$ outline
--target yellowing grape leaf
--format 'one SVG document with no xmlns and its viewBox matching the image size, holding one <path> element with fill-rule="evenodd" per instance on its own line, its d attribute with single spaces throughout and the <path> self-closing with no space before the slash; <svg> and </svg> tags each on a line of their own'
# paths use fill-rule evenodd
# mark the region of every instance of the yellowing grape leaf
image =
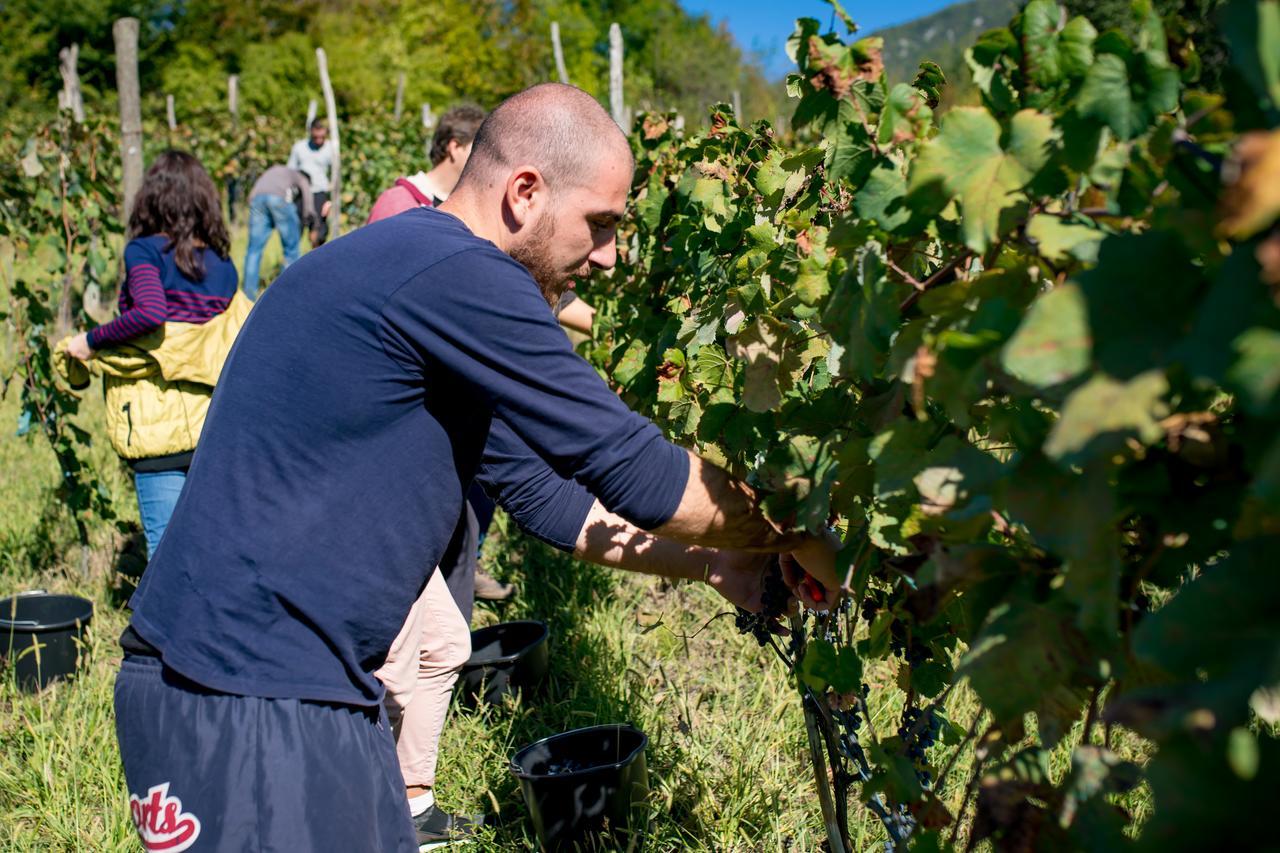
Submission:
<svg viewBox="0 0 1280 853">
<path fill-rule="evenodd" d="M 1258 233 L 1280 217 L 1280 130 L 1246 134 L 1236 147 L 1235 157 L 1239 170 L 1238 177 L 1227 188 L 1222 197 L 1219 233 L 1224 236 L 1243 239 Z"/>
<path fill-rule="evenodd" d="M 1158 422 L 1170 412 L 1164 398 L 1170 388 L 1163 371 L 1149 370 L 1127 382 L 1117 381 L 1104 374 L 1097 374 L 1068 397 L 1063 407 L 1060 420 L 1056 423 L 1043 447 L 1046 456 L 1070 464 L 1078 464 L 1088 457 L 1118 451 L 1126 438 L 1133 437 L 1145 444 L 1155 443 L 1165 432 Z"/>
<path fill-rule="evenodd" d="M 889 93 L 880 116 L 877 138 L 879 145 L 904 143 L 924 136 L 932 123 L 932 111 L 926 102 L 925 96 L 915 88 L 906 84 L 898 83 Z"/>
<path fill-rule="evenodd" d="M 782 361 L 785 326 L 779 321 L 766 317 L 757 317 L 752 323 L 743 325 L 742 331 L 729 340 L 729 352 L 735 358 L 746 363 L 742 403 L 751 411 L 766 412 L 778 406 L 782 399 L 779 383 L 779 368 Z"/>
<path fill-rule="evenodd" d="M 980 254 L 1012 227 L 1017 214 L 1028 202 L 1023 189 L 1048 161 L 1054 134 L 1052 117 L 1026 109 L 1012 116 L 1006 132 L 986 109 L 978 107 L 957 107 L 945 115 L 938 136 L 923 144 L 908 177 L 908 200 L 913 208 L 940 212 L 953 197 L 960 203 L 962 236 L 967 247 Z"/>
<path fill-rule="evenodd" d="M 1080 376 L 1090 365 L 1092 344 L 1084 299 L 1078 287 L 1070 283 L 1058 287 L 1037 299 L 1004 349 L 1001 360 L 1004 370 L 1024 382 L 1038 388 L 1048 388 Z"/>
</svg>

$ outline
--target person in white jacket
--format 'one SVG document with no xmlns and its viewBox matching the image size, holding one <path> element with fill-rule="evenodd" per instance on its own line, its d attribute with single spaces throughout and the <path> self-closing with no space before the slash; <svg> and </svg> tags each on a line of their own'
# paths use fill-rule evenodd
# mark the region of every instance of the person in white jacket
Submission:
<svg viewBox="0 0 1280 853">
<path fill-rule="evenodd" d="M 309 180 L 313 202 L 312 208 L 319 214 L 310 233 L 312 246 L 317 247 L 326 241 L 328 233 L 327 214 L 330 197 L 330 176 L 334 159 L 334 145 L 328 138 L 328 127 L 324 118 L 316 118 L 310 125 L 309 138 L 300 140 L 293 145 L 286 165 L 291 169 L 303 172 Z"/>
</svg>

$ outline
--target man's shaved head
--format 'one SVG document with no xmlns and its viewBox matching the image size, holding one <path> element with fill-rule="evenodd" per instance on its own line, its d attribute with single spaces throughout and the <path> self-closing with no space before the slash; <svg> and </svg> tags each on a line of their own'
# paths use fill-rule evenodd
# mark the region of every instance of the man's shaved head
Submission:
<svg viewBox="0 0 1280 853">
<path fill-rule="evenodd" d="M 546 83 L 531 87 L 505 100 L 487 116 L 476 136 L 470 157 L 459 182 L 459 189 L 478 188 L 504 178 L 516 166 L 531 166 L 537 169 L 552 190 L 568 186 L 580 186 L 593 180 L 600 162 L 607 157 L 631 157 L 629 144 L 625 135 L 604 109 L 592 96 L 573 86 L 556 83 Z"/>
<path fill-rule="evenodd" d="M 566 288 L 596 269 L 611 269 L 617 261 L 617 229 L 625 212 L 635 167 L 627 138 L 593 97 L 572 86 L 551 83 L 535 86 L 507 99 L 488 115 L 475 136 L 469 159 L 453 192 L 439 209 L 458 217 L 476 235 L 488 240 L 525 267 L 553 306 Z"/>
</svg>

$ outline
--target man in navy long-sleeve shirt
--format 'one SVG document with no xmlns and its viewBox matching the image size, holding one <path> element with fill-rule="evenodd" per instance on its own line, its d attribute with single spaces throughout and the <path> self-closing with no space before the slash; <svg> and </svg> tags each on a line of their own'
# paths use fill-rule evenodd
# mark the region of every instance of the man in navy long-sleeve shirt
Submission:
<svg viewBox="0 0 1280 853">
<path fill-rule="evenodd" d="M 758 609 L 760 560 L 748 552 L 783 552 L 834 590 L 834 547 L 828 539 L 776 530 L 762 518 L 750 488 L 664 439 L 654 425 L 629 410 L 569 345 L 549 309 L 571 278 L 615 263 L 615 229 L 625 207 L 632 166 L 627 140 L 593 99 L 568 85 L 545 84 L 512 97 L 485 120 L 459 186 L 442 208 L 412 211 L 363 228 L 302 258 L 259 300 L 227 361 L 182 498 L 137 593 L 116 693 L 117 727 L 135 823 L 147 849 L 416 850 L 393 747 L 380 708 L 381 686 L 373 675 L 448 542 L 470 482 L 476 478 L 533 533 L 600 563 L 708 581 L 733 602 Z"/>
</svg>

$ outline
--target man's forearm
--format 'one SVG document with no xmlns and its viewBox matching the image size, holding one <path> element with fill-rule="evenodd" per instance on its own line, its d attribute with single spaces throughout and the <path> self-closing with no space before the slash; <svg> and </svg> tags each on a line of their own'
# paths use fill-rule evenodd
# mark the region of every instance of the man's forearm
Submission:
<svg viewBox="0 0 1280 853">
<path fill-rule="evenodd" d="M 782 552 L 792 549 L 807 538 L 805 534 L 784 532 L 769 523 L 760 510 L 758 497 L 751 488 L 722 469 L 690 453 L 689 478 L 680 504 L 670 520 L 652 532 L 658 536 L 709 547 L 770 552 Z"/>
<path fill-rule="evenodd" d="M 598 502 L 590 510 L 579 534 L 574 554 L 577 558 L 602 565 L 673 578 L 703 580 L 707 575 L 707 569 L 715 552 L 710 549 L 671 540 L 644 531 L 609 511 Z"/>
</svg>

